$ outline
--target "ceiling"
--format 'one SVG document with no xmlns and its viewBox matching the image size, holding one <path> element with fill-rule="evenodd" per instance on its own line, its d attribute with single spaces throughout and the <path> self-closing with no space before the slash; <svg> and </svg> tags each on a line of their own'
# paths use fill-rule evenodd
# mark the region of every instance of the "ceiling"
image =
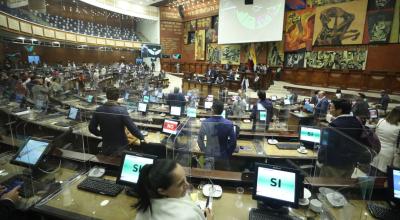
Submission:
<svg viewBox="0 0 400 220">
<path fill-rule="evenodd" d="M 164 0 L 126 0 L 126 2 L 137 4 L 145 6 L 149 6 L 162 1 Z"/>
</svg>

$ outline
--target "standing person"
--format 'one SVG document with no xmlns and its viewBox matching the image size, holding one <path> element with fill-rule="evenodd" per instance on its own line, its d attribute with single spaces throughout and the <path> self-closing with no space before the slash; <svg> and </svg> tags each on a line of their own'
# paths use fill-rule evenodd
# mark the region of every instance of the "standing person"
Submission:
<svg viewBox="0 0 400 220">
<path fill-rule="evenodd" d="M 254 90 L 257 91 L 260 89 L 260 78 L 258 74 L 256 72 L 254 80 Z"/>
<path fill-rule="evenodd" d="M 350 178 L 353 172 L 355 167 L 362 155 L 366 155 L 369 157 L 368 149 L 363 145 L 361 137 L 363 127 L 360 121 L 354 116 L 350 115 L 351 107 L 351 103 L 344 99 L 334 99 L 330 105 L 330 112 L 335 118 L 329 125 L 329 127 L 323 130 L 321 144 L 318 153 L 318 162 L 322 164 L 320 176 L 331 177 Z"/>
<path fill-rule="evenodd" d="M 33 100 L 35 104 L 35 107 L 39 110 L 46 110 L 47 106 L 49 89 L 48 88 L 43 82 L 43 79 L 37 79 L 35 80 L 35 84 L 32 88 L 32 92 Z"/>
<path fill-rule="evenodd" d="M 218 100 L 214 100 L 212 107 L 213 112 L 213 116 L 203 121 L 201 124 L 197 142 L 199 147 L 201 151 L 205 153 L 205 163 L 204 167 L 207 169 L 218 169 L 229 170 L 230 168 L 229 158 L 230 158 L 236 147 L 236 135 L 233 123 L 229 120 L 226 119 L 221 116 L 224 110 L 224 103 Z M 204 142 L 204 137 L 207 137 L 206 144 Z"/>
<path fill-rule="evenodd" d="M 259 100 L 258 100 L 256 105 L 253 106 L 252 113 L 251 112 L 250 118 L 253 122 L 252 129 L 254 132 L 256 129 L 257 117 L 259 113 L 259 111 L 266 111 L 267 115 L 265 123 L 266 123 L 266 130 L 268 130 L 273 114 L 273 105 L 272 101 L 266 98 L 266 93 L 263 91 L 258 91 L 257 95 L 258 95 Z"/>
<path fill-rule="evenodd" d="M 369 119 L 370 116 L 369 111 L 369 105 L 367 101 L 366 95 L 363 93 L 359 93 L 359 96 L 352 108 L 352 112 L 354 116 L 358 117 L 363 123 L 364 124 L 366 123 L 367 119 Z"/>
<path fill-rule="evenodd" d="M 204 213 L 190 198 L 187 194 L 187 191 L 189 184 L 186 179 L 186 175 L 182 166 L 174 161 L 162 159 L 163 160 L 158 160 L 153 164 L 144 165 L 140 172 L 137 185 L 138 189 L 138 202 L 134 205 L 137 210 L 136 220 L 147 220 L 151 219 L 156 220 L 213 220 L 213 214 L 211 210 L 207 208 Z"/>
<path fill-rule="evenodd" d="M 317 89 L 315 92 L 314 90 L 314 95 L 311 97 L 310 104 L 312 104 L 316 105 L 318 102 L 318 95 L 319 91 Z"/>
<path fill-rule="evenodd" d="M 337 99 L 341 99 L 342 98 L 342 94 L 341 89 L 337 89 L 335 95 L 335 96 Z"/>
<path fill-rule="evenodd" d="M 166 101 L 166 103 L 170 106 L 177 106 L 184 107 L 186 103 L 186 100 L 184 96 L 180 91 L 179 87 L 175 87 L 173 93 L 168 94 Z M 183 112 L 183 109 L 182 110 Z"/>
<path fill-rule="evenodd" d="M 386 113 L 390 99 L 389 95 L 383 90 L 381 93 L 381 99 L 380 97 L 378 104 L 377 102 L 377 107 L 380 109 L 384 110 L 385 115 Z"/>
<path fill-rule="evenodd" d="M 151 62 L 151 72 L 154 72 L 155 70 L 155 64 L 153 59 Z"/>
<path fill-rule="evenodd" d="M 378 170 L 377 175 L 385 175 L 387 166 L 391 166 L 400 167 L 400 151 L 399 147 L 400 123 L 400 106 L 397 106 L 387 115 L 385 119 L 380 119 L 377 124 L 375 132 L 380 140 L 381 146 L 381 150 L 377 156 L 376 156 L 371 164 L 374 167 Z"/>
<path fill-rule="evenodd" d="M 327 99 L 324 91 L 319 91 L 318 94 L 318 101 L 316 105 L 315 104 L 314 113 L 314 119 L 317 120 L 322 119 L 320 118 L 325 118 L 328 111 L 329 103 L 328 99 Z"/>
<path fill-rule="evenodd" d="M 121 92 L 117 88 L 113 87 L 106 90 L 107 101 L 104 105 L 97 108 L 92 117 L 89 124 L 89 131 L 93 134 L 97 136 L 101 136 L 103 141 L 102 146 L 102 154 L 107 155 L 117 155 L 121 153 L 126 147 L 128 143 L 127 137 L 125 133 L 125 126 L 131 134 L 138 138 L 142 142 L 144 142 L 144 136 L 133 122 L 128 113 L 126 107 L 120 106 L 117 101 Z"/>
<path fill-rule="evenodd" d="M 241 83 L 241 88 L 243 92 L 247 92 L 247 90 L 249 87 L 249 82 L 248 78 L 244 75 Z"/>
</svg>

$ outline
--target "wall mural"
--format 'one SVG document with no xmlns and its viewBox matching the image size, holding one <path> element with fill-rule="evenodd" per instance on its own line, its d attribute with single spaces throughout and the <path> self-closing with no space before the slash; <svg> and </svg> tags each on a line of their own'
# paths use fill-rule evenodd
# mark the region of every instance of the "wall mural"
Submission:
<svg viewBox="0 0 400 220">
<path fill-rule="evenodd" d="M 376 10 L 387 9 L 393 9 L 395 4 L 395 1 L 397 0 L 368 0 L 368 11 Z"/>
<path fill-rule="evenodd" d="M 302 68 L 304 65 L 304 60 L 305 52 L 303 51 L 299 51 L 297 52 L 289 53 L 285 53 L 285 61 L 284 66 L 288 68 Z"/>
<path fill-rule="evenodd" d="M 296 10 L 305 9 L 306 7 L 306 1 L 304 0 L 286 0 L 285 3 L 286 9 L 289 10 Z"/>
<path fill-rule="evenodd" d="M 390 43 L 396 43 L 400 42 L 399 34 L 400 26 L 400 0 L 399 0 L 397 1 L 396 1 L 394 9 L 394 14 L 393 18 L 392 27 L 390 38 Z"/>
<path fill-rule="evenodd" d="M 288 11 L 286 15 L 286 21 L 285 44 L 285 51 L 294 51 L 305 48 L 309 51 L 312 49 L 313 31 L 314 22 L 315 18 L 314 9 L 309 7 L 308 9 L 293 11 Z"/>
<path fill-rule="evenodd" d="M 208 29 L 206 32 L 206 42 L 209 43 L 216 43 L 218 41 L 218 37 L 217 32 L 215 29 Z"/>
<path fill-rule="evenodd" d="M 221 64 L 226 64 L 239 65 L 240 63 L 240 45 L 221 45 Z"/>
<path fill-rule="evenodd" d="M 205 60 L 205 30 L 199 30 L 195 32 L 195 59 L 198 60 Z"/>
<path fill-rule="evenodd" d="M 198 19 L 197 22 L 197 29 L 207 29 L 211 27 L 211 17 L 207 17 L 207 18 Z"/>
<path fill-rule="evenodd" d="M 330 4 L 346 2 L 352 1 L 354 0 L 307 0 L 308 5 L 311 6 L 321 6 Z"/>
<path fill-rule="evenodd" d="M 365 31 L 364 39 L 363 43 L 385 43 L 389 42 L 391 29 L 392 25 L 394 11 L 389 9 L 390 10 L 380 10 L 372 11 L 368 12 Z"/>
<path fill-rule="evenodd" d="M 367 1 L 353 1 L 343 3 L 327 5 L 316 8 L 314 31 L 313 41 L 315 45 L 337 45 L 358 44 L 362 43 L 366 15 Z"/>
<path fill-rule="evenodd" d="M 321 51 L 305 52 L 304 67 L 305 68 L 328 69 L 343 69 L 360 70 L 364 70 L 366 65 L 367 55 L 367 50 L 353 50 L 349 51 Z"/>
<path fill-rule="evenodd" d="M 279 67 L 283 65 L 284 59 L 284 53 L 283 46 L 284 46 L 282 41 L 277 41 L 279 42 L 269 42 L 268 45 L 268 55 L 267 62 L 270 67 Z"/>
<path fill-rule="evenodd" d="M 219 64 L 220 62 L 220 48 L 218 44 L 214 43 L 211 43 L 207 45 L 207 61 L 210 63 L 215 64 Z"/>
</svg>

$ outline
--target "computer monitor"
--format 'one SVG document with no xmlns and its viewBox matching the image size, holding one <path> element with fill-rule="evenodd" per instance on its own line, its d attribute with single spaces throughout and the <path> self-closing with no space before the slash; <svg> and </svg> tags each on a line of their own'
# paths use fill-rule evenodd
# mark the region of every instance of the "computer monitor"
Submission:
<svg viewBox="0 0 400 220">
<path fill-rule="evenodd" d="M 224 109 L 223 112 L 221 114 L 222 117 L 226 119 L 227 115 L 226 117 L 226 111 Z"/>
<path fill-rule="evenodd" d="M 40 57 L 38 56 L 28 56 L 28 62 L 31 64 L 36 63 L 34 64 L 39 64 L 40 62 Z"/>
<path fill-rule="evenodd" d="M 143 96 L 143 101 L 144 103 L 148 103 L 150 98 L 148 95 L 144 95 L 146 96 Z"/>
<path fill-rule="evenodd" d="M 182 112 L 182 107 L 178 106 L 170 106 L 170 115 L 175 116 L 176 116 L 180 117 Z"/>
<path fill-rule="evenodd" d="M 254 180 L 254 185 L 252 198 L 263 203 L 266 206 L 273 208 L 279 208 L 285 206 L 296 208 L 298 207 L 298 201 L 300 197 L 301 193 L 303 189 L 303 178 L 300 174 L 300 171 L 288 168 L 281 167 L 273 165 L 257 163 L 255 165 L 256 174 L 256 178 Z"/>
<path fill-rule="evenodd" d="M 290 105 L 290 100 L 288 99 L 284 99 L 284 105 Z"/>
<path fill-rule="evenodd" d="M 88 103 L 92 103 L 94 99 L 94 96 L 92 95 L 88 95 L 87 97 L 87 101 Z"/>
<path fill-rule="evenodd" d="M 157 94 L 157 98 L 163 98 L 163 93 L 162 92 L 158 92 Z"/>
<path fill-rule="evenodd" d="M 139 178 L 140 171 L 144 165 L 149 164 L 153 164 L 157 158 L 156 156 L 152 155 L 144 154 L 133 152 L 124 152 L 122 156 L 121 164 L 120 165 L 120 169 L 116 180 L 117 184 L 123 185 L 135 188 L 138 180 Z"/>
<path fill-rule="evenodd" d="M 259 118 L 258 116 L 259 121 L 266 122 L 267 116 L 267 112 L 265 111 L 258 111 L 258 114 Z"/>
<path fill-rule="evenodd" d="M 138 104 L 138 112 L 146 113 L 147 111 L 147 103 L 143 103 L 141 102 L 139 103 Z"/>
<path fill-rule="evenodd" d="M 150 96 L 149 101 L 151 103 L 156 103 L 157 101 L 157 100 L 156 96 Z"/>
<path fill-rule="evenodd" d="M 370 119 L 377 119 L 378 117 L 378 110 L 376 109 L 369 109 Z"/>
<path fill-rule="evenodd" d="M 49 146 L 49 142 L 42 140 L 33 138 L 29 138 L 24 144 L 18 151 L 16 155 L 12 158 L 10 162 L 14 164 L 26 167 L 36 167 L 39 163 L 48 150 Z"/>
<path fill-rule="evenodd" d="M 178 128 L 179 124 L 179 121 L 177 121 L 169 119 L 164 119 L 162 130 L 163 133 L 171 135 L 172 133 L 172 135 L 176 135 L 177 133 Z"/>
<path fill-rule="evenodd" d="M 400 168 L 389 167 L 388 166 L 387 171 L 388 190 L 389 197 L 391 201 L 397 203 L 395 204 L 400 204 Z"/>
<path fill-rule="evenodd" d="M 213 102 L 211 101 L 212 102 L 209 101 L 205 101 L 204 106 L 205 109 L 211 109 L 212 108 Z"/>
<path fill-rule="evenodd" d="M 79 109 L 74 107 L 70 107 L 67 118 L 73 120 L 79 120 L 80 112 L 80 110 Z"/>
<path fill-rule="evenodd" d="M 310 102 L 310 98 L 304 98 L 304 103 L 309 103 Z"/>
<path fill-rule="evenodd" d="M 277 96 L 273 95 L 275 96 L 271 96 L 271 100 L 274 101 L 278 100 L 277 99 Z"/>
<path fill-rule="evenodd" d="M 302 126 L 300 127 L 299 138 L 300 142 L 306 147 L 313 148 L 314 146 L 314 144 L 320 144 L 321 140 L 321 129 L 312 127 Z"/>
<path fill-rule="evenodd" d="M 197 114 L 196 113 L 196 108 L 188 107 L 186 111 L 187 117 L 196 118 Z"/>
</svg>

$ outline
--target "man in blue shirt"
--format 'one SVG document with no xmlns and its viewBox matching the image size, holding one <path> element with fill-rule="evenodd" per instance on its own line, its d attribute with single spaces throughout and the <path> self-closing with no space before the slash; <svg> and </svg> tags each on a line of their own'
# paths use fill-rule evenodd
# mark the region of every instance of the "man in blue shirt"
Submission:
<svg viewBox="0 0 400 220">
<path fill-rule="evenodd" d="M 222 169 L 229 170 L 230 167 L 229 160 L 236 147 L 236 133 L 232 122 L 222 117 L 221 115 L 224 109 L 224 103 L 218 100 L 215 100 L 212 107 L 214 115 L 202 122 L 199 133 L 197 142 L 199 147 L 201 151 L 205 153 L 206 160 L 204 167 L 208 169 Z M 206 144 L 203 142 L 206 136 Z"/>
<path fill-rule="evenodd" d="M 118 88 L 109 88 L 106 92 L 106 96 L 108 100 L 103 106 L 98 107 L 92 116 L 91 120 L 89 124 L 89 131 L 93 134 L 97 136 L 101 136 L 103 141 L 102 146 L 102 154 L 107 155 L 118 155 L 127 147 L 128 143 L 127 137 L 125 132 L 125 128 L 142 142 L 144 141 L 144 137 L 141 132 L 133 122 L 128 113 L 126 107 L 120 106 L 117 102 L 120 93 Z"/>
</svg>

